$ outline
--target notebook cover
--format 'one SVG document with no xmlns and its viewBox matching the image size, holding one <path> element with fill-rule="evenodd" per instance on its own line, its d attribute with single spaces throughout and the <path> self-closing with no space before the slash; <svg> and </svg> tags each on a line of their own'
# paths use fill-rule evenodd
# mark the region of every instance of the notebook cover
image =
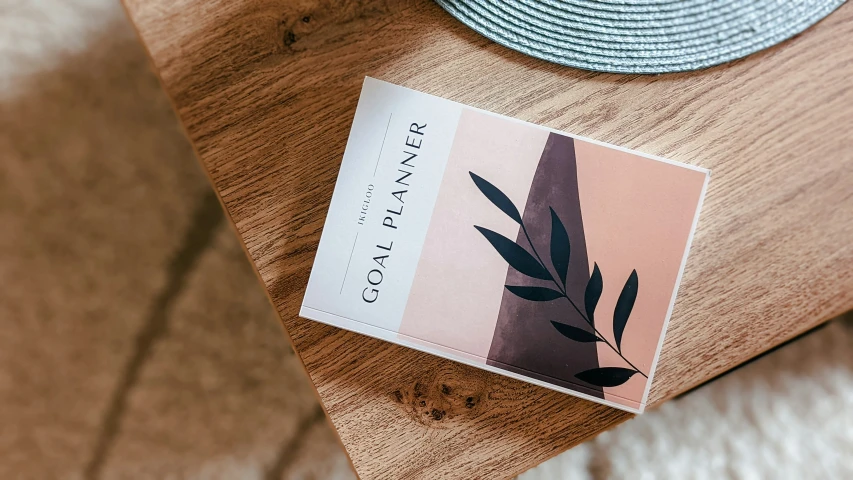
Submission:
<svg viewBox="0 0 853 480">
<path fill-rule="evenodd" d="M 643 410 L 709 178 L 708 170 L 516 120 L 366 77 L 300 313 L 304 317 L 385 340 L 638 414 Z"/>
</svg>

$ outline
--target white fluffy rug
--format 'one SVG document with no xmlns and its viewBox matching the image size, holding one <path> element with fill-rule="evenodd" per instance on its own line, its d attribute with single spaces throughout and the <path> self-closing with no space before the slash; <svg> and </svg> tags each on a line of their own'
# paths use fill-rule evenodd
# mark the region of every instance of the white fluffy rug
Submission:
<svg viewBox="0 0 853 480">
<path fill-rule="evenodd" d="M 0 283 L 0 478 L 352 478 L 345 457 L 319 414 L 305 376 L 292 353 L 232 234 L 217 213 L 209 189 L 116 0 L 4 0 L 0 5 Z M 522 475 L 521 479 L 720 479 L 853 479 L 853 321 L 842 319 L 709 385 L 647 413 Z"/>
<path fill-rule="evenodd" d="M 644 414 L 522 475 L 523 480 L 562 478 L 597 479 L 669 479 L 853 479 L 853 322 L 849 319 L 839 319 L 820 329 L 683 397 Z"/>
</svg>

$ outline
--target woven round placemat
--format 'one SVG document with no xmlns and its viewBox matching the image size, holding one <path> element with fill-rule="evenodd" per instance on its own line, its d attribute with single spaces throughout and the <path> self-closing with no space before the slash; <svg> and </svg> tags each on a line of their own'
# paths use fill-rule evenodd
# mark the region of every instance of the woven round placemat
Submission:
<svg viewBox="0 0 853 480">
<path fill-rule="evenodd" d="M 843 4 L 847 0 L 436 0 L 445 10 L 471 28 L 496 42 L 526 54 L 563 65 L 595 71 L 648 74 L 696 70 L 740 58 L 785 40 L 806 29 Z"/>
</svg>

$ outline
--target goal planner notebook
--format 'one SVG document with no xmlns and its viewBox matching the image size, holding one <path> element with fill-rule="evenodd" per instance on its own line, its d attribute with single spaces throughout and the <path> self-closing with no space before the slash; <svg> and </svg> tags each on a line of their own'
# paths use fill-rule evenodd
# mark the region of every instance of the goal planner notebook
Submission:
<svg viewBox="0 0 853 480">
<path fill-rule="evenodd" d="M 399 344 L 638 414 L 643 410 L 709 178 L 707 170 L 523 122 L 366 77 L 300 313 L 304 317 Z"/>
</svg>

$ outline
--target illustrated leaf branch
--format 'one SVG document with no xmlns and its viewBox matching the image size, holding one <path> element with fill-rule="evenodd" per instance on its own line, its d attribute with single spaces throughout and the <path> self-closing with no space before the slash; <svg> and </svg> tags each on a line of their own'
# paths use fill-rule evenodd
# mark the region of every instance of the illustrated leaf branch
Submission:
<svg viewBox="0 0 853 480">
<path fill-rule="evenodd" d="M 529 277 L 551 281 L 558 290 L 545 287 L 505 285 L 506 289 L 518 297 L 531 301 L 542 302 L 565 298 L 584 321 L 592 328 L 593 332 L 557 322 L 551 322 L 557 331 L 567 338 L 581 343 L 603 342 L 623 359 L 631 368 L 613 367 L 602 367 L 580 372 L 574 376 L 585 382 L 602 387 L 620 386 L 637 373 L 649 378 L 621 354 L 622 337 L 636 299 L 638 287 L 638 277 L 634 269 L 622 290 L 614 312 L 613 325 L 615 347 L 595 328 L 594 313 L 603 290 L 603 280 L 596 262 L 584 293 L 585 315 L 567 294 L 566 282 L 571 252 L 570 240 L 566 228 L 553 208 L 549 207 L 551 219 L 550 253 L 551 261 L 559 281 L 550 272 L 539 254 L 515 205 L 499 188 L 470 171 L 472 180 L 485 197 L 519 225 L 530 247 L 532 254 L 515 242 L 494 231 L 478 226 L 474 226 L 484 236 L 511 267 Z"/>
</svg>

